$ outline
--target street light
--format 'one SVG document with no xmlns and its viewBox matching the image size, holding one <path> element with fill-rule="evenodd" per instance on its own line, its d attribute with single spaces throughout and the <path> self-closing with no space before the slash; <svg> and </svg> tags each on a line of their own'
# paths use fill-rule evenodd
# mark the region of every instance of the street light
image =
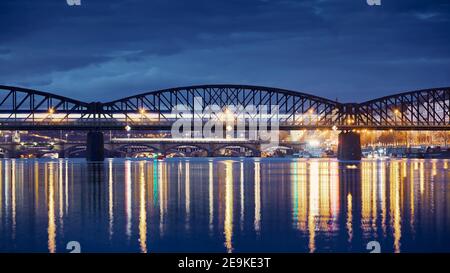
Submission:
<svg viewBox="0 0 450 273">
<path fill-rule="evenodd" d="M 128 132 L 130 132 L 132 128 L 128 125 L 126 125 L 125 129 L 127 133 L 127 137 L 129 140 L 130 136 L 130 133 Z"/>
<path fill-rule="evenodd" d="M 145 108 L 141 108 L 139 109 L 139 113 L 141 116 L 141 123 L 143 123 L 146 112 Z"/>
<path fill-rule="evenodd" d="M 313 108 L 312 108 L 308 110 L 309 120 L 311 126 L 313 123 L 313 117 L 314 113 L 315 113 Z"/>
<path fill-rule="evenodd" d="M 48 113 L 50 117 L 50 121 L 52 122 L 53 120 L 53 116 L 51 116 L 55 113 L 55 109 L 52 107 L 51 106 L 48 110 Z"/>
<path fill-rule="evenodd" d="M 394 109 L 395 125 L 397 125 L 397 118 L 400 113 L 401 112 L 397 109 Z"/>
</svg>

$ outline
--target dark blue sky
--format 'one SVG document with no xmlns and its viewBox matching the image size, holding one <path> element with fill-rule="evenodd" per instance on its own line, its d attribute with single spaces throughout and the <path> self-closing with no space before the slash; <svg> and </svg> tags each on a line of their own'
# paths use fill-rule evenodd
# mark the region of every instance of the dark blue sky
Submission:
<svg viewBox="0 0 450 273">
<path fill-rule="evenodd" d="M 69 7 L 64 0 L 0 0 L 0 83 L 44 90 L 87 101 L 96 100 L 105 101 L 155 89 L 198 84 L 225 83 L 263 85 L 296 90 L 343 101 L 360 101 L 396 92 L 433 87 L 450 86 L 450 0 L 383 0 L 380 7 L 367 6 L 366 0 L 82 0 L 81 7 Z"/>
</svg>

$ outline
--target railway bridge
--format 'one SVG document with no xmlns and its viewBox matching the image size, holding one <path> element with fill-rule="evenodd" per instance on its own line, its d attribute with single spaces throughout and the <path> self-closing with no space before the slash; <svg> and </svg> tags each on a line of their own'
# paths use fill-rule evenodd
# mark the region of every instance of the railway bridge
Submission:
<svg viewBox="0 0 450 273">
<path fill-rule="evenodd" d="M 255 106 L 255 115 L 263 115 L 269 120 L 268 124 L 277 124 L 278 130 L 300 130 L 331 129 L 339 131 L 338 158 L 342 160 L 359 160 L 361 156 L 360 135 L 356 132 L 361 129 L 384 130 L 450 130 L 450 88 L 435 88 L 405 92 L 383 97 L 360 103 L 342 103 L 302 92 L 270 87 L 243 85 L 217 84 L 183 87 L 152 91 L 108 102 L 86 102 L 42 91 L 10 86 L 0 86 L 0 130 L 74 130 L 87 131 L 87 160 L 92 161 L 104 161 L 104 150 L 105 146 L 103 132 L 107 130 L 120 131 L 170 131 L 176 121 L 187 117 L 173 111 L 182 104 L 190 111 L 189 115 L 194 132 L 196 121 L 206 122 L 212 113 L 205 110 L 213 104 L 225 112 L 232 107 L 241 107 L 245 109 L 250 106 Z M 187 138 L 199 138 L 190 134 Z M 263 113 L 261 106 L 267 106 Z"/>
</svg>

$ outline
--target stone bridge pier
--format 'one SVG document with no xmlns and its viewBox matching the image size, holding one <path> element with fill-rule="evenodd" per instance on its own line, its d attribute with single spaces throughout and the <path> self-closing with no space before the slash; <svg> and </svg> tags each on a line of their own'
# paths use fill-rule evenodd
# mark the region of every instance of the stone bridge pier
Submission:
<svg viewBox="0 0 450 273">
<path fill-rule="evenodd" d="M 362 159 L 361 145 L 360 134 L 350 131 L 344 131 L 339 134 L 338 141 L 338 153 L 337 155 L 339 160 L 348 161 L 358 161 Z"/>
<path fill-rule="evenodd" d="M 87 135 L 86 158 L 88 162 L 93 162 L 104 161 L 105 157 L 104 144 L 104 137 L 102 132 L 98 131 L 90 131 Z"/>
</svg>

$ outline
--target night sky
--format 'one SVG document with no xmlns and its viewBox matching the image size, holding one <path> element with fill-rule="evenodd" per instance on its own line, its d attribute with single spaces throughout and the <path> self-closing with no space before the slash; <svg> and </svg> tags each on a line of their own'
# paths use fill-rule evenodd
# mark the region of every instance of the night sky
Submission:
<svg viewBox="0 0 450 273">
<path fill-rule="evenodd" d="M 362 0 L 81 0 L 81 6 L 71 7 L 63 0 L 0 0 L 0 84 L 26 87 L 55 93 L 87 101 L 108 101 L 144 91 L 181 86 L 216 83 L 261 85 L 296 90 L 342 101 L 360 101 L 398 92 L 426 88 L 450 86 L 450 0 L 382 0 L 382 6 L 370 6 Z"/>
</svg>

